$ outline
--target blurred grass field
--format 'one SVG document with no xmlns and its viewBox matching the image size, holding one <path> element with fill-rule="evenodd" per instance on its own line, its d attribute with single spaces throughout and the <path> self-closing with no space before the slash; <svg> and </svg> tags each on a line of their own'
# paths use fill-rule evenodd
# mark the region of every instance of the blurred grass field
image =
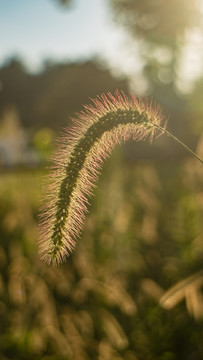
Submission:
<svg viewBox="0 0 203 360">
<path fill-rule="evenodd" d="M 160 298 L 166 290 L 179 281 L 201 270 L 203 257 L 203 170 L 196 160 L 190 158 L 174 161 L 135 163 L 124 161 L 120 150 L 118 148 L 105 164 L 101 175 L 85 221 L 85 228 L 74 252 L 65 264 L 57 268 L 45 265 L 39 258 L 37 245 L 38 237 L 37 219 L 39 211 L 44 170 L 17 171 L 0 174 L 0 269 L 0 359 L 47 359 L 74 359 L 125 360 L 148 359 L 156 360 L 203 359 L 203 300 L 201 289 L 194 286 L 185 292 L 185 299 L 177 304 L 168 311 L 159 305 Z"/>
<path fill-rule="evenodd" d="M 84 104 L 94 103 L 98 95 L 119 90 L 127 94 L 133 92 L 149 105 L 150 112 L 159 105 L 163 112 L 163 117 L 168 120 L 167 129 L 192 149 L 203 159 L 203 66 L 203 1 L 125 0 L 84 1 L 66 0 L 0 2 L 4 41 L 1 45 L 0 84 L 0 360 L 203 360 L 203 167 L 197 160 L 188 156 L 183 148 L 164 135 L 155 140 L 152 146 L 144 142 L 131 142 L 114 151 L 104 165 L 85 220 L 84 228 L 75 250 L 66 263 L 58 267 L 44 265 L 38 253 L 38 219 L 43 191 L 42 185 L 47 162 L 55 146 L 55 140 L 72 122 L 72 118 L 85 109 Z M 77 45 L 80 52 L 72 51 Z M 61 18 L 53 16 L 59 11 Z M 89 40 L 90 50 L 85 50 Z M 40 66 L 35 68 L 35 58 Z M 108 7 L 104 11 L 101 3 Z"/>
</svg>

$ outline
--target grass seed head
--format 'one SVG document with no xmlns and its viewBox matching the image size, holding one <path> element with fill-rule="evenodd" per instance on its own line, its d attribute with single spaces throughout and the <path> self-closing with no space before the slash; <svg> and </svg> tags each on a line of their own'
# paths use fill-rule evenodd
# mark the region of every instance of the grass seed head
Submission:
<svg viewBox="0 0 203 360">
<path fill-rule="evenodd" d="M 135 140 L 142 140 L 149 136 L 152 140 L 157 129 L 156 125 L 161 126 L 163 118 L 159 108 L 151 103 L 148 104 L 143 102 L 132 94 L 127 96 L 122 92 L 116 91 L 115 94 L 103 94 L 92 100 L 92 104 L 84 106 L 84 110 L 78 114 L 72 121 L 72 127 L 64 131 L 58 142 L 58 149 L 54 158 L 49 177 L 49 184 L 46 183 L 46 192 L 45 196 L 46 204 L 41 213 L 41 230 L 40 251 L 42 259 L 46 262 L 57 265 L 65 261 L 66 257 L 73 251 L 77 239 L 80 235 L 87 209 L 87 204 L 104 160 L 108 157 L 115 146 L 124 142 L 131 138 Z"/>
</svg>

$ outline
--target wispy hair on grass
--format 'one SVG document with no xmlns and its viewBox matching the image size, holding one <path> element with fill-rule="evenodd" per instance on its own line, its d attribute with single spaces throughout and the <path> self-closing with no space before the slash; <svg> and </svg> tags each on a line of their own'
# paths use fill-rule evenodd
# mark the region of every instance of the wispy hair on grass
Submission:
<svg viewBox="0 0 203 360">
<path fill-rule="evenodd" d="M 121 144 L 130 139 L 138 141 L 148 138 L 152 140 L 157 130 L 164 132 L 169 136 L 180 143 L 181 142 L 168 132 L 165 128 L 165 123 L 159 107 L 151 102 L 147 104 L 131 94 L 127 96 L 124 93 L 117 90 L 113 96 L 111 93 L 103 94 L 92 100 L 92 104 L 87 106 L 72 120 L 72 126 L 66 130 L 60 138 L 57 152 L 53 160 L 53 164 L 48 179 L 49 185 L 46 184 L 46 204 L 41 213 L 41 232 L 40 249 L 41 257 L 45 262 L 57 265 L 65 261 L 75 247 L 76 241 L 81 232 L 87 207 L 88 201 L 91 195 L 104 160 L 110 155 L 112 150 L 117 144 Z"/>
</svg>

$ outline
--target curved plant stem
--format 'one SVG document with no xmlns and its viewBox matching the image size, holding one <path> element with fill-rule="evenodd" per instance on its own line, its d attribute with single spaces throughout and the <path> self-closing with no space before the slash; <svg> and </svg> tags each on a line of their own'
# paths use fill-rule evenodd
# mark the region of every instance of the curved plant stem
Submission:
<svg viewBox="0 0 203 360">
<path fill-rule="evenodd" d="M 153 126 L 154 126 L 164 133 L 169 137 L 175 141 L 177 143 L 183 147 L 197 159 L 202 163 L 203 163 L 203 159 L 202 159 L 191 149 L 175 136 L 169 132 L 169 131 L 162 127 L 157 124 L 154 124 L 153 122 Z"/>
</svg>

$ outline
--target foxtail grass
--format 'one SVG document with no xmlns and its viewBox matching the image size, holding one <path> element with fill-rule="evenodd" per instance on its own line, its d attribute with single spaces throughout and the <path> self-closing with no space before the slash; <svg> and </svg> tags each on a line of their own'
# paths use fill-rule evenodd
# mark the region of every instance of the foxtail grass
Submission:
<svg viewBox="0 0 203 360">
<path fill-rule="evenodd" d="M 130 139 L 137 141 L 144 140 L 148 138 L 152 141 L 157 132 L 166 134 L 185 147 L 202 162 L 202 160 L 185 145 L 173 135 L 168 132 L 165 127 L 166 123 L 159 107 L 151 102 L 149 104 L 145 103 L 133 95 L 126 96 L 123 92 L 116 91 L 113 96 L 110 92 L 106 95 L 102 95 L 92 100 L 92 104 L 87 106 L 72 120 L 72 126 L 65 131 L 59 140 L 58 150 L 53 160 L 53 164 L 48 179 L 49 186 L 46 183 L 46 204 L 41 213 L 41 230 L 40 251 L 41 257 L 45 262 L 57 265 L 64 262 L 66 259 L 75 248 L 77 238 L 80 236 L 83 225 L 88 202 L 93 192 L 93 190 L 104 160 L 109 156 L 116 145 L 123 143 Z"/>
</svg>

